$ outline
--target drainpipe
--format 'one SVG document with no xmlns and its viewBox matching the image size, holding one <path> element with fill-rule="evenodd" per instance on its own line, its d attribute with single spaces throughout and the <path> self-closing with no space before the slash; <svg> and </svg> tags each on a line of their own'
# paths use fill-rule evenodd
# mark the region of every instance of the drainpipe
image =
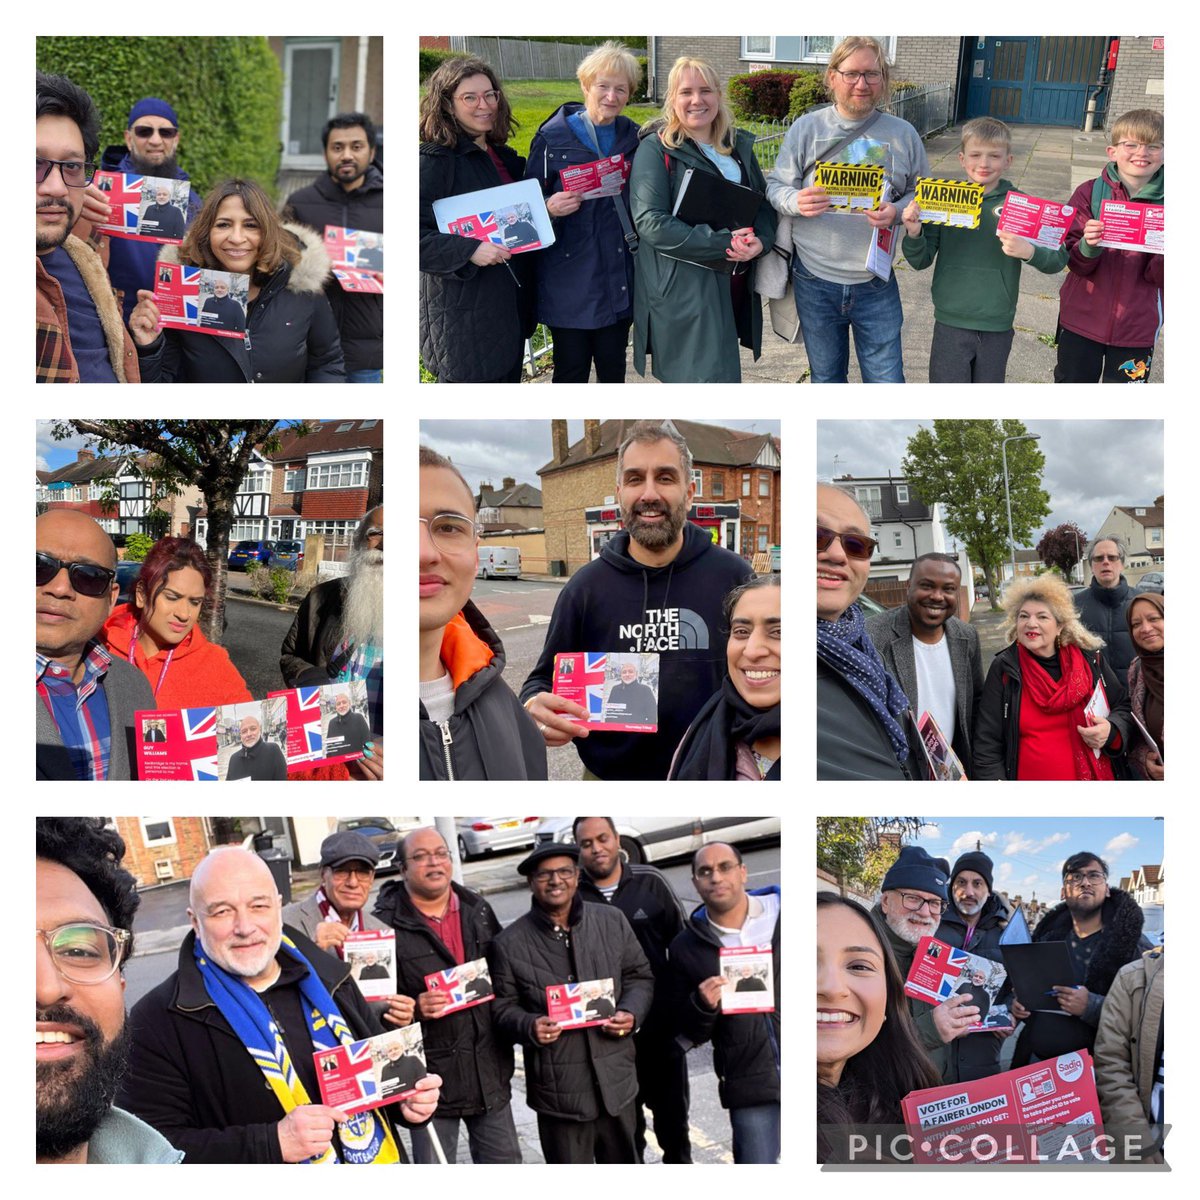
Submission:
<svg viewBox="0 0 1200 1200">
<path fill-rule="evenodd" d="M 368 59 L 369 37 L 361 35 L 358 38 L 358 48 L 354 110 L 358 112 L 364 111 L 365 101 L 367 63 Z"/>
</svg>

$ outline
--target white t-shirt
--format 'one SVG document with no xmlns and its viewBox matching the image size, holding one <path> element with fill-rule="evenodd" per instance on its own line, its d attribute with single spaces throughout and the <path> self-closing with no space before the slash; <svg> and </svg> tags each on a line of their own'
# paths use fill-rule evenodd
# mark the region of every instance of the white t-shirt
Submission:
<svg viewBox="0 0 1200 1200">
<path fill-rule="evenodd" d="M 953 743 L 955 733 L 956 691 L 947 639 L 943 630 L 942 638 L 935 644 L 927 644 L 914 637 L 912 641 L 915 659 L 918 697 L 910 697 L 914 704 L 914 715 L 919 720 L 925 710 L 931 712 L 949 745 Z"/>
<path fill-rule="evenodd" d="M 781 910 L 781 896 L 775 893 L 768 893 L 762 896 L 748 895 L 748 910 L 746 919 L 741 928 L 724 927 L 709 917 L 709 923 L 717 934 L 723 946 L 728 947 L 770 945 Z"/>
<path fill-rule="evenodd" d="M 419 697 L 431 720 L 437 722 L 447 721 L 454 711 L 455 691 L 449 672 L 445 672 L 440 678 L 419 683 Z"/>
</svg>

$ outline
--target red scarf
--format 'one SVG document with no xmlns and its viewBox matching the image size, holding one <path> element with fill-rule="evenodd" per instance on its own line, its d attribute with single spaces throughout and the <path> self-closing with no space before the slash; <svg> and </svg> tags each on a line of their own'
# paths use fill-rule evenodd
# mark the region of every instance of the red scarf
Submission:
<svg viewBox="0 0 1200 1200">
<path fill-rule="evenodd" d="M 1066 644 L 1059 648 L 1061 678 L 1056 682 L 1036 657 L 1022 646 L 1017 646 L 1022 675 L 1022 689 L 1019 718 L 1018 780 L 1114 780 L 1111 764 L 1103 753 L 1098 760 L 1078 733 L 1076 727 L 1088 724 L 1083 711 L 1095 687 L 1089 663 L 1077 646 Z"/>
</svg>

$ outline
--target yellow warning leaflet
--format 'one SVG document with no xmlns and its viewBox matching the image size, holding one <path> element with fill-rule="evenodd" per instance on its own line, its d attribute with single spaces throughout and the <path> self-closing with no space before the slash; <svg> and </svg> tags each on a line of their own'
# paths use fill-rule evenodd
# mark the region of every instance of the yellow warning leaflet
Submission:
<svg viewBox="0 0 1200 1200">
<path fill-rule="evenodd" d="M 829 196 L 831 209 L 836 212 L 854 213 L 876 209 L 880 206 L 882 190 L 884 185 L 885 168 L 881 165 L 863 165 L 818 161 L 815 165 L 813 186 L 824 188 Z"/>
<path fill-rule="evenodd" d="M 984 186 L 961 180 L 930 178 L 917 178 L 915 199 L 920 211 L 920 222 L 972 229 L 978 228 L 984 192 Z"/>
</svg>

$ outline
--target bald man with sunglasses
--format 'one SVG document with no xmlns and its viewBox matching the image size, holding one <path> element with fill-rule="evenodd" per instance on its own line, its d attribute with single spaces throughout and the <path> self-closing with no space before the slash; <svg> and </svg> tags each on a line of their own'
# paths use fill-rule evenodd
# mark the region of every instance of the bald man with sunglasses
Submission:
<svg viewBox="0 0 1200 1200">
<path fill-rule="evenodd" d="M 95 638 L 118 595 L 115 549 L 111 538 L 92 518 L 76 510 L 58 509 L 42 514 L 36 520 L 36 777 L 40 779 L 132 779 L 134 712 L 155 708 L 153 694 L 141 670 L 111 656 Z"/>
<path fill-rule="evenodd" d="M 910 750 L 908 735 L 913 720 L 908 699 L 898 682 L 887 670 L 865 628 L 864 616 L 857 602 L 868 579 L 871 558 L 877 545 L 867 515 L 849 493 L 827 484 L 817 484 L 817 528 L 818 780 L 872 779 L 907 780 L 921 778 Z"/>
</svg>

